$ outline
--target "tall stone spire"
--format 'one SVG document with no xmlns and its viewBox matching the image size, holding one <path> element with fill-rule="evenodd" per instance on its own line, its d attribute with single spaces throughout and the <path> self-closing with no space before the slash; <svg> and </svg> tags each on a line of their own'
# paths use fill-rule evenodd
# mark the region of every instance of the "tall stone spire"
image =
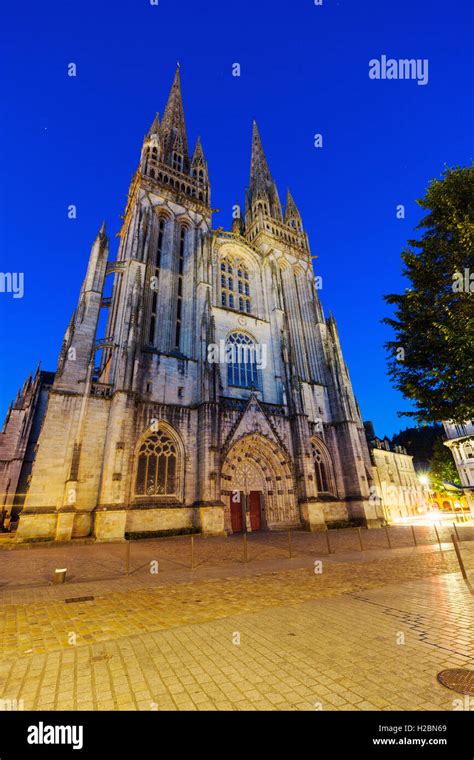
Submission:
<svg viewBox="0 0 474 760">
<path fill-rule="evenodd" d="M 165 162 L 172 164 L 172 157 L 173 149 L 179 146 L 182 151 L 183 165 L 184 170 L 189 162 L 187 140 L 184 116 L 180 77 L 180 69 L 178 63 L 170 92 L 161 123 L 161 134 L 164 151 Z"/>
<path fill-rule="evenodd" d="M 254 119 L 252 135 L 252 147 L 249 188 L 246 197 L 246 226 L 253 222 L 257 222 L 260 228 L 264 228 L 263 217 L 269 216 L 278 221 L 282 221 L 282 211 L 277 188 L 269 169 L 257 125 Z"/>
<path fill-rule="evenodd" d="M 264 151 L 256 120 L 253 121 L 252 142 L 252 148 L 250 174 L 250 187 L 252 190 L 252 185 L 258 184 L 262 182 L 267 183 L 273 183 Z"/>
<path fill-rule="evenodd" d="M 87 271 L 80 292 L 78 305 L 65 334 L 59 359 L 55 387 L 76 392 L 79 388 L 78 383 L 85 382 L 94 354 L 96 335 L 100 312 L 109 251 L 109 242 L 104 221 L 92 245 Z"/>
</svg>

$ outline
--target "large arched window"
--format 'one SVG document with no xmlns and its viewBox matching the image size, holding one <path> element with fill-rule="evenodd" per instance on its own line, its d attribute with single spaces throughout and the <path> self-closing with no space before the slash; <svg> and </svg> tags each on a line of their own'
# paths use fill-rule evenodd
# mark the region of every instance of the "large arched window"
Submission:
<svg viewBox="0 0 474 760">
<path fill-rule="evenodd" d="M 324 448 L 316 441 L 312 439 L 312 452 L 318 493 L 329 494 L 334 495 L 334 480 L 332 470 L 332 465 L 328 454 Z"/>
<path fill-rule="evenodd" d="M 244 313 L 251 313 L 251 306 L 249 276 L 248 268 L 243 261 L 235 257 L 228 256 L 221 261 L 221 305 Z"/>
<path fill-rule="evenodd" d="M 152 497 L 161 496 L 178 496 L 180 485 L 179 480 L 180 476 L 179 469 L 179 450 L 176 440 L 165 430 L 160 428 L 157 432 L 152 433 L 142 442 L 138 454 L 138 458 L 135 491 L 136 496 L 148 496 Z"/>
<path fill-rule="evenodd" d="M 226 345 L 226 360 L 228 368 L 228 385 L 244 388 L 259 388 L 259 382 L 257 364 L 256 347 L 254 342 L 247 334 L 235 332 L 231 334 L 227 340 Z"/>
</svg>

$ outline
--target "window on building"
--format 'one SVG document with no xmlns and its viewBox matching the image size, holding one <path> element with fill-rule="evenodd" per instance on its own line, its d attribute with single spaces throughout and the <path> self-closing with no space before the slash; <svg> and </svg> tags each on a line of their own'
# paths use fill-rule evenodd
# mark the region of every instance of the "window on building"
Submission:
<svg viewBox="0 0 474 760">
<path fill-rule="evenodd" d="M 137 496 L 177 496 L 179 484 L 178 461 L 178 446 L 169 433 L 162 429 L 146 438 L 139 448 L 135 492 Z"/>
<path fill-rule="evenodd" d="M 313 440 L 312 443 L 312 452 L 318 493 L 329 494 L 334 494 L 334 481 L 332 471 L 332 465 L 328 454 L 323 447 L 317 442 Z"/>
<path fill-rule="evenodd" d="M 182 171 L 183 167 L 183 156 L 177 152 L 173 150 L 172 157 L 172 168 L 177 171 Z"/>
<path fill-rule="evenodd" d="M 241 312 L 247 313 L 251 313 L 251 301 L 250 294 L 249 273 L 247 267 L 243 262 L 236 258 L 226 257 L 221 263 L 221 305 L 228 308 L 235 309 Z"/>
<path fill-rule="evenodd" d="M 179 233 L 178 265 L 177 270 L 178 279 L 177 286 L 177 300 L 176 317 L 175 340 L 176 349 L 180 347 L 182 319 L 183 295 L 184 258 L 185 252 L 186 228 L 182 226 Z"/>
<path fill-rule="evenodd" d="M 258 389 L 259 383 L 257 364 L 256 349 L 254 341 L 247 335 L 243 333 L 232 333 L 227 340 L 226 345 L 226 358 L 228 369 L 228 385 L 244 388 L 254 388 Z"/>
<path fill-rule="evenodd" d="M 158 295 L 158 287 L 164 236 L 165 224 L 165 220 L 161 218 L 158 224 L 158 233 L 157 244 L 154 257 L 154 262 L 152 259 L 152 264 L 154 265 L 152 277 L 150 284 L 152 291 L 149 326 L 148 341 L 152 344 L 154 343 L 157 317 Z"/>
</svg>

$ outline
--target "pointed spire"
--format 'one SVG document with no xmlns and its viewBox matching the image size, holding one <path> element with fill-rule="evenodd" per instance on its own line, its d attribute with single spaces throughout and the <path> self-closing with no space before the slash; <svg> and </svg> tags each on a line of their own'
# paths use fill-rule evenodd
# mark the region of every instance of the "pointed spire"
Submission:
<svg viewBox="0 0 474 760">
<path fill-rule="evenodd" d="M 30 373 L 23 385 L 21 392 L 21 396 L 23 397 L 30 387 L 31 385 L 32 378 L 31 373 Z"/>
<path fill-rule="evenodd" d="M 239 200 L 237 199 L 233 207 L 234 210 L 238 210 L 238 215 L 233 216 L 231 230 L 233 234 L 242 235 L 244 234 L 245 228 L 244 220 L 241 212 Z"/>
<path fill-rule="evenodd" d="M 290 218 L 294 215 L 299 213 L 289 188 L 287 188 L 286 200 L 285 213 L 285 221 Z"/>
<path fill-rule="evenodd" d="M 205 160 L 203 151 L 200 137 L 198 136 L 193 154 L 192 159 L 192 164 L 204 164 Z"/>
<path fill-rule="evenodd" d="M 175 73 L 173 81 L 161 124 L 161 133 L 167 149 L 169 150 L 174 144 L 176 138 L 179 134 L 186 156 L 188 152 L 181 87 L 180 76 L 180 68 L 178 63 Z"/>
<path fill-rule="evenodd" d="M 154 134 L 159 134 L 160 128 L 159 113 L 157 112 L 150 128 L 147 135 L 148 137 Z"/>
<path fill-rule="evenodd" d="M 102 224 L 95 237 L 93 245 L 98 241 L 100 242 L 104 240 L 105 237 L 106 239 L 106 223 L 104 219 L 102 223 Z"/>
<path fill-rule="evenodd" d="M 264 151 L 256 121 L 253 121 L 252 142 L 252 148 L 250 174 L 250 185 L 251 185 L 259 180 L 262 180 L 267 183 L 273 183 Z"/>
<path fill-rule="evenodd" d="M 288 187 L 287 189 L 286 202 L 284 218 L 284 223 L 296 227 L 297 231 L 302 232 L 302 222 L 300 213 Z"/>
<path fill-rule="evenodd" d="M 253 124 L 252 141 L 252 150 L 250 172 L 250 179 L 248 191 L 246 195 L 246 227 L 250 227 L 249 220 L 251 216 L 253 222 L 258 218 L 261 211 L 278 221 L 282 222 L 282 210 L 278 195 L 278 191 L 275 183 L 271 175 L 263 148 L 256 121 L 254 120 Z"/>
<path fill-rule="evenodd" d="M 81 295 L 92 289 L 99 289 L 99 283 L 105 275 L 105 272 L 109 249 L 109 240 L 106 234 L 106 224 L 104 220 L 100 229 L 92 245 L 86 275 L 81 290 Z"/>
</svg>

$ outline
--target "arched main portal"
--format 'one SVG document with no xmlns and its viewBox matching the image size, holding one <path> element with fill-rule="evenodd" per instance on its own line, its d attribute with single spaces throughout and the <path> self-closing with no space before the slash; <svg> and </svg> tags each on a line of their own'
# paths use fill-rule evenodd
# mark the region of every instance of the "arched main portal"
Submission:
<svg viewBox="0 0 474 760">
<path fill-rule="evenodd" d="M 225 456 L 221 472 L 221 492 L 226 505 L 225 512 L 225 527 L 227 531 L 254 530 L 264 528 L 275 529 L 298 525 L 300 521 L 296 500 L 293 477 L 287 455 L 275 442 L 259 434 L 250 434 L 242 437 L 231 447 Z"/>
</svg>

